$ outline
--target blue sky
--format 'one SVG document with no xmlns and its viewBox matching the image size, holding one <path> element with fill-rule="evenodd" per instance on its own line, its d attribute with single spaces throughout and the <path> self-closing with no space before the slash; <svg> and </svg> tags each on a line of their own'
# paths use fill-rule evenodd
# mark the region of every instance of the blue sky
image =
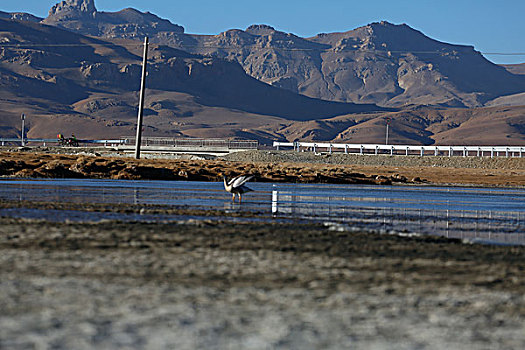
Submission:
<svg viewBox="0 0 525 350">
<path fill-rule="evenodd" d="M 299 0 L 263 0 L 259 1 L 239 0 L 197 0 L 187 1 L 165 0 L 95 0 L 98 11 L 116 11 L 126 7 L 131 7 L 144 11 L 149 11 L 183 26 L 188 33 L 203 34 L 216 34 L 228 29 L 237 28 L 243 29 L 252 24 L 269 24 L 277 29 L 305 37 L 313 36 L 322 32 L 347 31 L 366 24 L 383 20 L 398 24 L 405 23 L 435 39 L 449 43 L 473 45 L 478 50 L 484 52 L 525 53 L 525 0 L 519 0 L 411 0 Z M 49 9 L 59 1 L 51 0 L 1 0 L 0 10 L 10 12 L 18 11 L 26 12 L 45 17 Z M 495 63 L 518 63 L 525 62 L 525 55 L 511 56 L 485 55 Z"/>
</svg>

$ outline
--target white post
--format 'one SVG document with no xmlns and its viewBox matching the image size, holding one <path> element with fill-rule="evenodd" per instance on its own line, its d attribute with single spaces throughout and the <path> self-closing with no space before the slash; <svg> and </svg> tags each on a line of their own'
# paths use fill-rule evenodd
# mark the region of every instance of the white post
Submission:
<svg viewBox="0 0 525 350">
<path fill-rule="evenodd" d="M 272 214 L 277 214 L 278 212 L 278 192 L 277 190 L 273 190 L 272 193 Z"/>
</svg>

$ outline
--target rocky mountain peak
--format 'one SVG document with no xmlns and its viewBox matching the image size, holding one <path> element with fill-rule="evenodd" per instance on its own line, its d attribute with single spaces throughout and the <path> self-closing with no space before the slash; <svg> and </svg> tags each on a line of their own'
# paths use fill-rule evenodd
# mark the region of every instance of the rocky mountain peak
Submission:
<svg viewBox="0 0 525 350">
<path fill-rule="evenodd" d="M 249 26 L 246 30 L 246 32 L 255 35 L 267 35 L 276 32 L 275 28 L 271 26 L 263 24 L 256 24 Z"/>
<path fill-rule="evenodd" d="M 377 28 L 385 28 L 392 29 L 409 27 L 405 24 L 395 24 L 382 20 L 384 21 L 377 22 L 373 22 L 367 25 L 367 27 L 374 29 Z"/>
<path fill-rule="evenodd" d="M 129 8 L 124 9 L 118 12 L 98 12 L 95 6 L 94 0 L 65 0 L 52 7 L 47 18 L 41 22 L 45 24 L 62 27 L 74 32 L 83 34 L 99 36 L 109 38 L 115 38 L 140 39 L 146 36 L 152 37 L 161 32 L 170 32 L 180 34 L 184 32 L 184 28 L 169 21 L 148 12 L 143 13 L 135 9 Z"/>
<path fill-rule="evenodd" d="M 376 37 L 389 38 L 401 35 L 410 36 L 418 36 L 423 34 L 416 30 L 405 24 L 394 24 L 387 21 L 382 21 L 380 22 L 373 22 L 362 27 L 356 29 L 353 31 L 359 33 L 362 38 L 367 37 Z"/>
<path fill-rule="evenodd" d="M 473 52 L 473 47 L 464 45 L 454 45 L 438 41 L 427 36 L 420 31 L 411 27 L 406 24 L 395 24 L 385 21 L 374 22 L 342 34 L 342 39 L 339 45 L 357 45 L 362 49 L 411 52 L 435 51 L 452 50 L 469 52 Z"/>
<path fill-rule="evenodd" d="M 94 0 L 66 0 L 59 3 L 52 7 L 49 13 L 49 16 L 61 16 L 70 18 L 79 17 L 93 16 L 97 12 Z"/>
</svg>

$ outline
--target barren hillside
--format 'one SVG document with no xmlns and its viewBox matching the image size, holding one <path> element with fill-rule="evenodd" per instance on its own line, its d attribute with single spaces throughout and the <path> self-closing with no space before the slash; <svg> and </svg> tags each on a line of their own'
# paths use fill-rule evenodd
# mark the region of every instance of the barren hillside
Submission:
<svg viewBox="0 0 525 350">
<path fill-rule="evenodd" d="M 522 65 L 498 66 L 487 61 L 471 47 L 438 42 L 405 25 L 394 25 L 386 22 L 374 23 L 348 32 L 321 34 L 313 38 L 302 38 L 261 24 L 208 36 L 185 34 L 183 28 L 152 14 L 129 9 L 113 13 L 97 11 L 93 0 L 66 0 L 53 7 L 42 25 L 37 17 L 24 13 L 0 13 L 0 92 L 0 137 L 20 135 L 20 113 L 28 115 L 29 137 L 52 137 L 59 132 L 66 134 L 74 132 L 81 138 L 117 137 L 134 134 L 141 69 L 142 39 L 147 35 L 156 43 L 150 47 L 144 132 L 146 136 L 172 136 L 250 138 L 269 144 L 274 140 L 328 140 L 374 143 L 385 140 L 385 117 L 392 118 L 389 139 L 392 143 L 419 144 L 525 144 L 525 75 L 520 75 Z M 375 103 L 401 108 L 378 107 Z"/>
</svg>

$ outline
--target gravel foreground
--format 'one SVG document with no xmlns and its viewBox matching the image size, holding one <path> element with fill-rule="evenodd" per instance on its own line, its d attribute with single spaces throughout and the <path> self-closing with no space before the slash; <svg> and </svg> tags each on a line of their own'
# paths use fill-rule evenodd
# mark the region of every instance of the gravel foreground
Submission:
<svg viewBox="0 0 525 350">
<path fill-rule="evenodd" d="M 346 231 L 336 226 L 281 224 L 260 225 L 205 221 L 162 224 L 104 222 L 96 224 L 73 224 L 0 218 L 0 349 L 342 349 L 521 349 L 525 348 L 525 248 L 465 244 L 457 240 L 428 237 L 403 237 Z"/>
</svg>

